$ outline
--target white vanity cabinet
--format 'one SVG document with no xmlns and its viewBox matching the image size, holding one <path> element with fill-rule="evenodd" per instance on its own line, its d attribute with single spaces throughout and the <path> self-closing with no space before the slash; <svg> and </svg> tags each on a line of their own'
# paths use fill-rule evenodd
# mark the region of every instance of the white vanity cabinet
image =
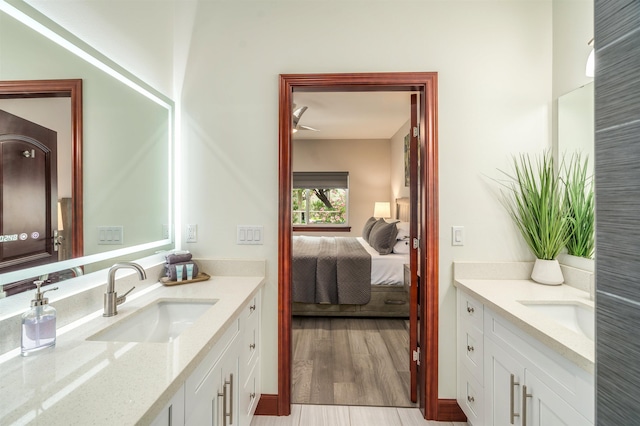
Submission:
<svg viewBox="0 0 640 426">
<path fill-rule="evenodd" d="M 240 383 L 242 387 L 240 391 L 239 402 L 239 414 L 241 425 L 249 426 L 257 405 L 257 403 L 260 398 L 260 352 L 261 342 L 260 338 L 261 334 L 260 326 L 261 306 L 261 292 L 258 292 L 245 307 L 241 315 L 241 319 L 243 326 L 243 342 L 240 357 Z"/>
<path fill-rule="evenodd" d="M 469 423 L 475 426 L 490 426 L 515 425 L 519 426 L 594 425 L 594 389 L 593 376 L 569 361 L 465 293 L 458 290 L 458 383 L 457 398 L 460 406 L 468 417 Z M 482 310 L 483 325 L 479 336 L 473 337 L 476 327 L 469 324 L 469 313 L 466 306 L 473 306 L 477 312 L 478 304 Z M 482 339 L 482 346 L 476 345 L 471 356 L 467 347 L 472 339 Z M 479 368 L 480 359 L 484 368 Z M 483 353 L 477 353 L 480 346 Z"/>
<path fill-rule="evenodd" d="M 234 319 L 203 360 L 190 375 L 180 389 L 153 422 L 154 426 L 204 425 L 221 426 L 249 426 L 260 396 L 260 373 L 259 364 L 260 342 L 260 317 L 261 295 L 259 291 L 242 309 L 240 314 Z"/>
</svg>

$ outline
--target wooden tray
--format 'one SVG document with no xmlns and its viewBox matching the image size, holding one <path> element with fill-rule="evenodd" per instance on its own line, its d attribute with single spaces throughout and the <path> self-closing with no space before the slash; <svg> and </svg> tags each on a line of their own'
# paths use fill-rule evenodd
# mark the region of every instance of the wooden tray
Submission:
<svg viewBox="0 0 640 426">
<path fill-rule="evenodd" d="M 190 280 L 175 281 L 171 281 L 168 277 L 164 277 L 160 278 L 160 281 L 163 285 L 168 286 L 185 284 L 203 281 L 209 280 L 211 276 L 203 272 L 199 272 L 197 276 L 194 278 Z"/>
</svg>

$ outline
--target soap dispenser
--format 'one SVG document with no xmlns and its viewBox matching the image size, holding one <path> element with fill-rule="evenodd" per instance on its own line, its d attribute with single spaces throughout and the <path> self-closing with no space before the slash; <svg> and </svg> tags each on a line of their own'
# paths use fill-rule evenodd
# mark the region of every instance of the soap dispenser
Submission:
<svg viewBox="0 0 640 426">
<path fill-rule="evenodd" d="M 44 281 L 36 281 L 33 283 L 37 286 L 36 297 L 31 302 L 31 309 L 24 313 L 22 317 L 21 354 L 23 356 L 29 355 L 39 350 L 54 346 L 56 341 L 56 310 L 48 304 L 48 298 L 42 296 L 48 291 L 57 290 L 58 287 L 46 290 L 42 292 L 40 288 Z"/>
</svg>

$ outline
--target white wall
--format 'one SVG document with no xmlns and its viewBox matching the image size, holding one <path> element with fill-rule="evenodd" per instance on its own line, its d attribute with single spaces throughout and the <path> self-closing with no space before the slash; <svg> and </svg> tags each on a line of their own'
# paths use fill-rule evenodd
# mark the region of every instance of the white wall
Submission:
<svg viewBox="0 0 640 426">
<path fill-rule="evenodd" d="M 439 75 L 440 239 L 440 397 L 455 398 L 455 295 L 451 272 L 453 260 L 511 260 L 532 259 L 493 193 L 495 168 L 507 166 L 510 154 L 525 151 L 539 152 L 550 144 L 551 54 L 551 3 L 534 1 L 482 1 L 458 2 L 403 1 L 366 3 L 349 1 L 319 2 L 262 1 L 258 2 L 201 2 L 198 9 L 183 92 L 184 182 L 184 223 L 198 223 L 199 243 L 186 245 L 199 256 L 266 257 L 268 270 L 263 319 L 264 341 L 274 343 L 264 346 L 263 375 L 264 393 L 277 393 L 277 266 L 278 74 L 287 73 L 406 71 L 437 71 Z M 236 246 L 235 229 L 238 224 L 263 224 L 265 240 L 264 246 Z M 449 240 L 450 225 L 465 225 L 467 239 L 465 247 L 451 248 Z M 409 11 L 414 23 L 408 24 Z"/>
<path fill-rule="evenodd" d="M 267 280 L 263 316 L 263 393 L 277 393 L 277 345 L 278 74 L 285 73 L 404 71 L 437 71 L 439 76 L 438 95 L 440 246 L 440 322 L 439 395 L 444 398 L 455 398 L 455 290 L 452 285 L 452 260 L 520 260 L 532 258 L 497 200 L 495 190 L 496 168 L 507 168 L 510 155 L 523 151 L 538 152 L 550 146 L 552 83 L 552 3 L 540 0 L 488 1 L 417 1 L 369 2 L 342 0 L 293 2 L 281 0 L 247 1 L 201 1 L 193 15 L 194 2 L 180 2 L 173 23 L 163 14 L 158 27 L 145 14 L 145 8 L 166 8 L 169 1 L 123 2 L 101 1 L 113 8 L 107 15 L 110 27 L 83 25 L 91 35 L 110 29 L 98 38 L 107 55 L 121 48 L 133 72 L 144 77 L 162 91 L 168 85 L 165 70 L 173 66 L 177 100 L 182 100 L 183 174 L 183 223 L 198 223 L 199 242 L 185 246 L 199 256 L 267 258 Z M 235 229 L 238 224 L 264 224 L 264 246 L 236 246 Z M 465 225 L 466 245 L 453 248 L 450 244 L 450 226 Z M 114 28 L 132 36 L 135 43 L 117 46 L 107 40 Z M 168 59 L 166 39 L 159 31 L 170 31 L 166 24 L 174 29 L 173 60 Z M 117 26 L 119 20 L 132 23 L 121 15 L 131 7 L 137 14 L 136 26 Z M 155 53 L 152 58 L 134 56 L 148 45 Z M 182 86 L 182 61 L 189 53 Z M 80 25 L 75 15 L 69 25 Z"/>
<path fill-rule="evenodd" d="M 365 223 L 373 214 L 375 201 L 392 201 L 389 197 L 390 175 L 390 141 L 382 139 L 374 140 L 293 140 L 293 171 L 349 171 L 349 223 L 352 232 L 346 233 L 322 233 L 322 235 L 360 236 Z M 308 235 L 321 235 L 315 232 Z"/>
</svg>

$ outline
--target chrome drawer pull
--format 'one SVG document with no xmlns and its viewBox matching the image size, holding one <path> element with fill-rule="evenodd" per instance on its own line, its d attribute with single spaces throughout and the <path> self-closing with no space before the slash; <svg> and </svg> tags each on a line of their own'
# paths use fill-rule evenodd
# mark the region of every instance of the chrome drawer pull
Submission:
<svg viewBox="0 0 640 426">
<path fill-rule="evenodd" d="M 468 402 L 473 403 L 475 400 L 473 396 L 468 396 L 467 398 Z"/>
<path fill-rule="evenodd" d="M 256 305 L 254 304 L 250 306 L 249 305 L 250 312 L 251 312 L 255 311 L 256 307 Z"/>
<path fill-rule="evenodd" d="M 532 394 L 528 394 L 527 391 L 527 386 L 523 384 L 522 401 L 522 426 L 526 426 L 527 422 L 527 398 L 533 396 Z"/>
<path fill-rule="evenodd" d="M 473 314 L 475 311 L 476 310 L 472 307 L 468 306 L 467 308 L 467 312 L 470 314 Z"/>
<path fill-rule="evenodd" d="M 514 412 L 515 408 L 514 397 L 515 392 L 514 391 L 514 387 L 519 385 L 519 382 L 517 382 L 516 383 L 514 374 L 511 374 L 510 377 L 510 424 L 514 424 L 515 418 L 515 417 L 519 417 L 519 414 Z"/>
<path fill-rule="evenodd" d="M 467 349 L 468 352 L 472 352 L 474 351 L 474 347 L 473 346 L 469 346 L 468 344 Z"/>
<path fill-rule="evenodd" d="M 253 343 L 249 345 L 249 348 L 252 350 L 254 350 L 256 346 L 255 343 Z"/>
</svg>

